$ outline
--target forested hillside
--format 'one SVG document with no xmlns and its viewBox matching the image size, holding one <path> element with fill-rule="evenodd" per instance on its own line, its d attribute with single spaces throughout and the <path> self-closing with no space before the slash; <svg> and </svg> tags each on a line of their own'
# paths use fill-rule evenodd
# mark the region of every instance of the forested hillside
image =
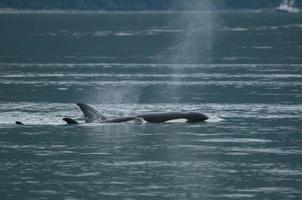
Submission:
<svg viewBox="0 0 302 200">
<path fill-rule="evenodd" d="M 60 9 L 67 10 L 71 9 L 82 10 L 178 10 L 187 9 L 188 2 L 201 1 L 208 2 L 212 2 L 212 9 L 254 9 L 269 8 L 273 8 L 279 5 L 282 0 L 52 0 L 48 1 L 42 0 L 0 0 L 0 8 L 27 9 Z M 295 6 L 302 7 L 302 0 L 296 0 Z"/>
</svg>

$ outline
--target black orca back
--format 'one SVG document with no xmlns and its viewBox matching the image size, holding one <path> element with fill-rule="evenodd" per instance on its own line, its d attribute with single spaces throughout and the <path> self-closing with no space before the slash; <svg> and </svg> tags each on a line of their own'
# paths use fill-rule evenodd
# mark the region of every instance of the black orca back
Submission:
<svg viewBox="0 0 302 200">
<path fill-rule="evenodd" d="M 142 118 L 146 121 L 152 123 L 161 123 L 166 122 L 172 120 L 182 119 L 186 119 L 188 123 L 189 122 L 191 123 L 195 122 L 199 122 L 207 120 L 208 118 L 205 114 L 197 112 L 165 112 L 161 113 L 150 113 L 139 115 L 137 116 L 141 118 Z"/>
</svg>

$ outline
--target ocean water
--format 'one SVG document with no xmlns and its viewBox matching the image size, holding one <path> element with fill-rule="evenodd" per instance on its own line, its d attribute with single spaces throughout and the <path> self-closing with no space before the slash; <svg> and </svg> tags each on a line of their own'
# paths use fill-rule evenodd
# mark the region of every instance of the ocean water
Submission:
<svg viewBox="0 0 302 200">
<path fill-rule="evenodd" d="M 69 200 L 92 199 L 281 199 L 302 199 L 302 193 L 302 40 L 302 14 L 240 12 L 236 13 L 198 13 L 189 17 L 183 17 L 181 13 L 131 13 L 0 14 L 0 199 L 64 199 Z M 138 124 L 132 123 L 110 124 L 85 124 L 82 114 L 77 106 L 76 102 L 84 102 L 92 105 L 107 117 L 117 117 L 146 112 L 165 111 L 200 111 L 211 117 L 207 122 L 194 124 Z M 81 121 L 80 125 L 68 126 L 62 121 L 62 117 L 71 117 Z M 18 120 L 24 122 L 27 126 L 18 126 L 13 123 Z"/>
</svg>

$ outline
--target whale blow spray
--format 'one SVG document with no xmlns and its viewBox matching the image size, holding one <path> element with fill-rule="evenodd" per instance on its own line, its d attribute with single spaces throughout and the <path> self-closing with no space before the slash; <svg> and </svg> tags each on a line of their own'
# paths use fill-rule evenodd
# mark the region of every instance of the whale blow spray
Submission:
<svg viewBox="0 0 302 200">
<path fill-rule="evenodd" d="M 179 34 L 176 35 L 167 59 L 166 60 L 170 63 L 171 84 L 168 85 L 162 93 L 171 94 L 166 96 L 172 97 L 174 102 L 178 103 L 181 98 L 183 98 L 183 89 L 181 86 L 185 80 L 181 79 L 181 75 L 185 74 L 187 67 L 192 64 L 202 64 L 211 62 L 211 58 L 212 46 L 214 38 L 214 30 L 216 23 L 217 17 L 212 11 L 212 5 L 211 1 L 205 0 L 193 1 L 188 1 L 184 3 L 185 11 L 181 12 L 178 17 L 170 23 L 174 25 L 178 28 L 177 29 L 181 30 Z"/>
</svg>

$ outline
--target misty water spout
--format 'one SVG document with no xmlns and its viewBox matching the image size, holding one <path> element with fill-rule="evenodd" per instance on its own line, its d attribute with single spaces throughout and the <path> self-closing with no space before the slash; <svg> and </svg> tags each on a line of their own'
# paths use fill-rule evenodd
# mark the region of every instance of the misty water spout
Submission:
<svg viewBox="0 0 302 200">
<path fill-rule="evenodd" d="M 172 101 L 177 102 L 183 97 L 183 92 L 181 86 L 185 80 L 181 78 L 180 74 L 186 73 L 186 69 L 191 65 L 209 63 L 211 62 L 211 55 L 214 37 L 214 29 L 216 25 L 216 21 L 217 17 L 213 11 L 211 1 L 204 0 L 206 1 L 190 1 L 190 3 L 186 2 L 184 6 L 186 11 L 181 12 L 178 18 L 174 19 L 178 22 L 172 22 L 173 25 L 177 26 L 177 29 L 182 30 L 174 39 L 168 61 L 170 64 L 170 70 L 172 75 L 171 82 L 162 93 L 167 96 L 172 97 Z"/>
</svg>

